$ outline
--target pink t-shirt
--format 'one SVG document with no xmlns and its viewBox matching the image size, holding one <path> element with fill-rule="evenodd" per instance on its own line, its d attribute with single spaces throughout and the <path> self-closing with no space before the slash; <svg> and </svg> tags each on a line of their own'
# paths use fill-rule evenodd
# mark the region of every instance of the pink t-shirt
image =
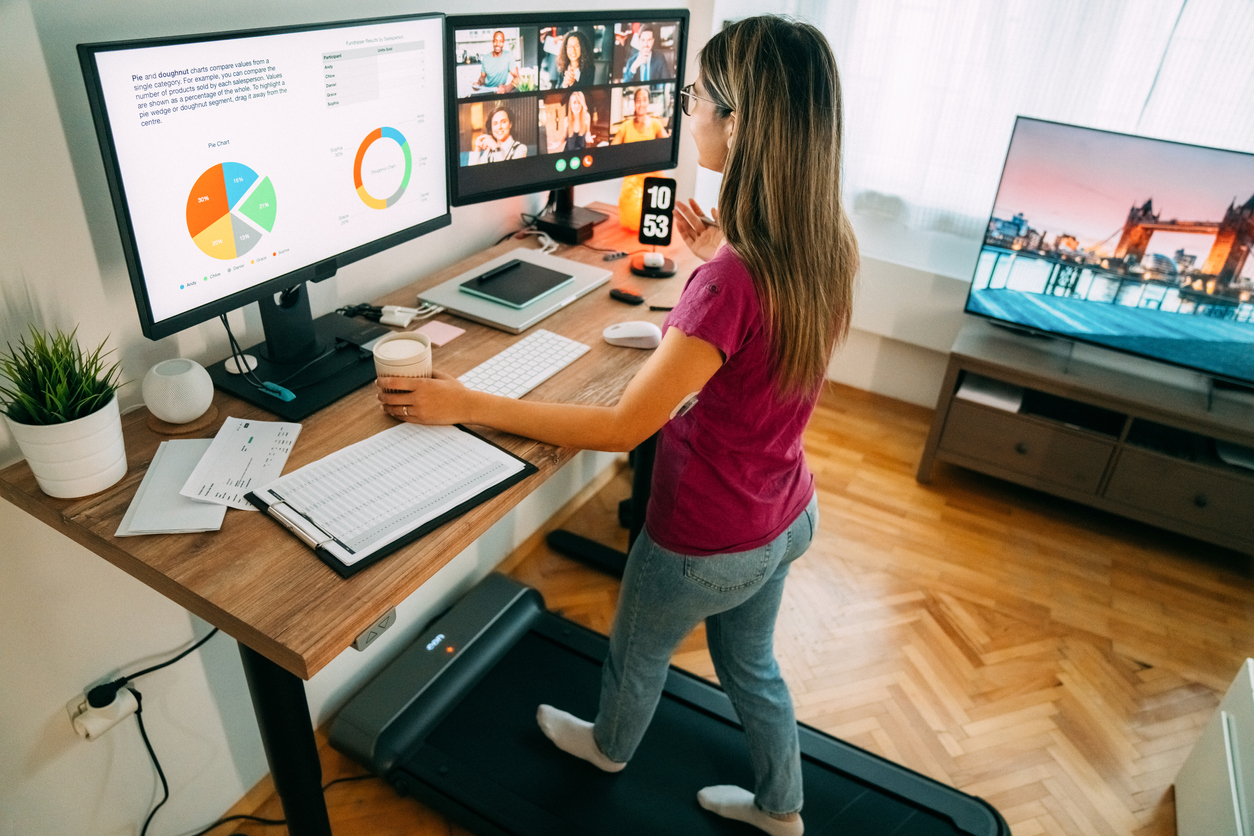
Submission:
<svg viewBox="0 0 1254 836">
<path fill-rule="evenodd" d="M 721 351 L 726 361 L 699 393 L 697 404 L 685 414 L 669 421 L 660 432 L 646 524 L 649 535 L 662 547 L 684 555 L 702 556 L 749 550 L 768 543 L 784 531 L 807 504 L 814 491 L 814 479 L 804 460 L 801 437 L 817 400 L 816 396 L 780 400 L 776 393 L 761 310 L 749 271 L 730 247 L 724 246 L 710 261 L 694 270 L 675 309 L 668 316 L 662 330 L 673 327 L 710 343 Z"/>
</svg>

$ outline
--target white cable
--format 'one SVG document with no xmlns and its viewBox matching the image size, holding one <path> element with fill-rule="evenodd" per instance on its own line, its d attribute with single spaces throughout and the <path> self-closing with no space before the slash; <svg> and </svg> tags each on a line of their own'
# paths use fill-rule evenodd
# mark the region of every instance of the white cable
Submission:
<svg viewBox="0 0 1254 836">
<path fill-rule="evenodd" d="M 404 328 L 409 326 L 414 320 L 428 319 L 444 310 L 441 306 L 419 301 L 419 308 L 413 308 L 391 305 L 386 305 L 381 308 L 380 324 L 395 326 Z"/>
<path fill-rule="evenodd" d="M 559 246 L 547 233 L 539 230 L 529 229 L 520 231 L 517 236 L 537 236 L 539 242 L 541 246 L 540 251 L 544 254 L 551 254 L 557 250 Z"/>
</svg>

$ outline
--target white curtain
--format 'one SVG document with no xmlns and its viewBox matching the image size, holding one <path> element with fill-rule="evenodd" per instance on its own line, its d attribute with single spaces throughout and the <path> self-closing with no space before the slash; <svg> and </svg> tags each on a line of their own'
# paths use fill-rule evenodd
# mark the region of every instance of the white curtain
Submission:
<svg viewBox="0 0 1254 836">
<path fill-rule="evenodd" d="M 1254 151 L 1254 3 L 1250 0 L 828 0 L 808 0 L 803 10 L 795 0 L 786 11 L 799 12 L 824 29 L 836 53 L 842 77 L 846 117 L 845 196 L 855 216 L 888 220 L 918 232 L 947 233 L 978 240 L 987 221 L 1016 115 L 1236 150 Z M 1254 192 L 1254 184 L 1233 184 L 1242 200 Z"/>
</svg>

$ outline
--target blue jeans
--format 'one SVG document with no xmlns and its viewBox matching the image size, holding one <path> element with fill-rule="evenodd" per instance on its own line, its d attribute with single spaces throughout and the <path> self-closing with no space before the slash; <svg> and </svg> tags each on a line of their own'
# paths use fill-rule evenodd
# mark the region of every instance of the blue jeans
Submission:
<svg viewBox="0 0 1254 836">
<path fill-rule="evenodd" d="M 818 524 L 817 498 L 812 498 L 805 510 L 774 541 L 753 550 L 706 557 L 688 557 L 663 549 L 643 531 L 634 544 L 626 568 L 602 678 L 600 704 L 593 735 L 603 754 L 615 762 L 628 762 L 641 740 L 660 699 L 672 653 L 680 641 L 704 618 L 714 668 L 744 727 L 756 782 L 754 803 L 767 814 L 788 814 L 802 809 L 802 783 L 798 736 L 791 698 L 773 654 L 773 632 L 789 564 L 808 549 Z"/>
</svg>

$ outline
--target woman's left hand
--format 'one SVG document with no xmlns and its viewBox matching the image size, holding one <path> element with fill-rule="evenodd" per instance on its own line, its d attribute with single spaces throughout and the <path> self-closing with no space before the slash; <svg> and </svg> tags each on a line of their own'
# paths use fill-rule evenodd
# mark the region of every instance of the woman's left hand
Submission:
<svg viewBox="0 0 1254 836">
<path fill-rule="evenodd" d="M 385 412 L 398 420 L 425 425 L 451 425 L 468 420 L 466 402 L 469 391 L 460 381 L 443 372 L 435 371 L 432 378 L 382 377 L 377 379 L 378 398 Z"/>
<path fill-rule="evenodd" d="M 708 225 L 702 219 L 704 213 L 694 197 L 686 205 L 681 201 L 676 201 L 674 207 L 674 227 L 684 242 L 692 252 L 704 261 L 708 261 L 716 254 L 724 239 L 721 227 Z M 712 219 L 718 220 L 717 208 Z"/>
</svg>

